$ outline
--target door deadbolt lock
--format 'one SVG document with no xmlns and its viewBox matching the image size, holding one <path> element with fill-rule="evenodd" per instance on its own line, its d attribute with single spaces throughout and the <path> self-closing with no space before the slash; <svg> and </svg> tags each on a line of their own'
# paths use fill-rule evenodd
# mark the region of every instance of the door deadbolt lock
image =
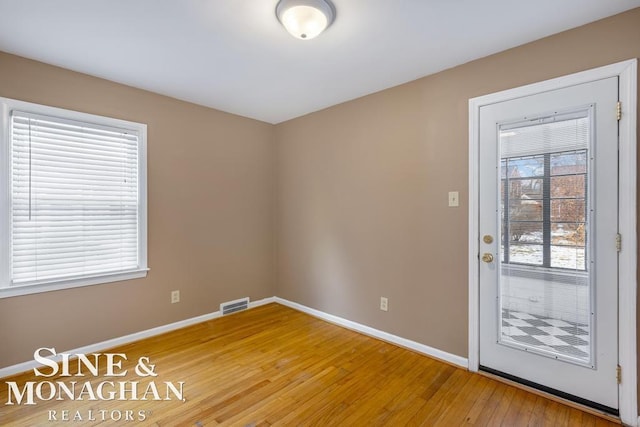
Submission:
<svg viewBox="0 0 640 427">
<path fill-rule="evenodd" d="M 483 238 L 484 243 L 489 244 L 491 244 L 493 241 L 493 236 L 489 235 L 484 235 Z"/>
<path fill-rule="evenodd" d="M 494 258 L 492 254 L 490 253 L 484 253 L 482 256 L 482 261 L 486 263 L 490 263 L 493 262 Z"/>
</svg>

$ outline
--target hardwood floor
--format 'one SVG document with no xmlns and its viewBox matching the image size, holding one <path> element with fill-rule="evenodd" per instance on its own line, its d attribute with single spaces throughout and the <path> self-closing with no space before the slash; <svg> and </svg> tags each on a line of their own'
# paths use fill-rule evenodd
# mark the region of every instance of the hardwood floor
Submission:
<svg viewBox="0 0 640 427">
<path fill-rule="evenodd" d="M 475 374 L 399 347 L 333 325 L 277 304 L 270 304 L 113 349 L 104 353 L 125 353 L 128 359 L 121 366 L 128 371 L 126 377 L 105 377 L 106 356 L 99 357 L 100 375 L 94 377 L 86 368 L 81 371 L 87 376 L 53 377 L 35 377 L 33 371 L 0 381 L 0 426 L 108 425 L 193 426 L 265 426 L 274 425 L 345 426 L 419 426 L 497 425 L 512 426 L 595 426 L 616 425 L 609 421 L 481 375 Z M 17 397 L 14 391 L 11 397 L 6 382 L 14 382 L 21 393 L 27 381 L 49 381 L 52 385 L 61 380 L 71 388 L 71 381 L 77 381 L 73 402 L 63 391 L 60 400 L 38 400 L 34 382 L 35 405 L 25 405 L 26 393 L 20 405 L 5 405 L 10 397 L 15 403 Z M 110 381 L 116 385 L 104 384 L 103 395 L 118 388 L 117 382 L 126 382 L 125 400 L 93 400 L 87 387 L 97 394 L 99 382 Z M 153 365 L 156 378 L 135 367 L 141 357 L 148 357 L 147 370 Z M 41 386 L 40 395 L 48 399 L 51 385 Z M 152 381 L 157 386 L 159 401 L 148 390 Z M 182 390 L 185 401 L 177 400 L 180 380 L 185 383 Z M 164 382 L 171 382 L 177 390 L 167 390 Z M 44 374 L 52 372 L 51 366 L 39 369 Z M 75 374 L 77 363 L 71 363 L 70 374 Z M 134 394 L 130 382 L 139 382 Z M 52 411 L 58 421 L 49 421 Z"/>
</svg>

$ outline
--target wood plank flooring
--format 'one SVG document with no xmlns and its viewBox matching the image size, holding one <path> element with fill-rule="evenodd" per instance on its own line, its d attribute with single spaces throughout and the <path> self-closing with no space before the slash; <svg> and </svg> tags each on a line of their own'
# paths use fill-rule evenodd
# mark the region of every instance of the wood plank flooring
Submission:
<svg viewBox="0 0 640 427">
<path fill-rule="evenodd" d="M 269 304 L 106 351 L 126 354 L 127 360 L 121 366 L 128 371 L 125 377 L 104 377 L 106 356 L 101 356 L 101 375 L 95 378 L 84 368 L 85 377 L 35 377 L 33 371 L 14 377 L 0 380 L 0 426 L 110 425 L 191 426 L 273 426 L 288 425 L 321 426 L 442 426 L 480 425 L 529 426 L 597 426 L 616 425 L 609 421 L 481 375 L 475 374 L 402 348 L 339 327 L 277 304 Z M 74 402 L 65 395 L 42 401 L 36 399 L 32 405 L 5 405 L 9 397 L 7 382 L 15 382 L 21 391 L 26 381 L 46 381 L 78 382 Z M 126 400 L 90 400 L 90 392 L 80 393 L 80 385 L 89 380 L 95 393 L 100 382 L 138 381 L 137 393 L 131 393 L 131 383 L 127 383 Z M 140 357 L 148 357 L 157 375 L 142 377 L 134 370 Z M 176 393 L 166 393 L 165 381 L 177 386 L 182 380 L 184 402 L 176 399 Z M 144 393 L 152 380 L 156 384 L 162 399 L 168 396 L 171 400 L 153 400 L 153 395 Z M 40 393 L 47 398 L 49 388 L 43 386 Z M 50 367 L 42 367 L 43 373 L 52 372 Z M 102 391 L 113 390 L 108 383 Z M 52 412 L 57 421 L 50 420 Z"/>
</svg>

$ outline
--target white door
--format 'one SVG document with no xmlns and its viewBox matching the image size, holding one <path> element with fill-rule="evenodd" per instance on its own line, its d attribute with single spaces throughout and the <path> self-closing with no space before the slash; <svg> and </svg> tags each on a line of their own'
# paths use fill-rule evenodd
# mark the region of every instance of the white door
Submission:
<svg viewBox="0 0 640 427">
<path fill-rule="evenodd" d="M 618 296 L 618 255 L 616 241 L 618 226 L 618 125 L 615 112 L 618 98 L 618 78 L 614 77 L 485 106 L 480 111 L 479 177 L 480 283 L 480 367 L 615 413 L 618 408 L 618 389 L 616 371 L 618 356 L 617 300 Z"/>
</svg>

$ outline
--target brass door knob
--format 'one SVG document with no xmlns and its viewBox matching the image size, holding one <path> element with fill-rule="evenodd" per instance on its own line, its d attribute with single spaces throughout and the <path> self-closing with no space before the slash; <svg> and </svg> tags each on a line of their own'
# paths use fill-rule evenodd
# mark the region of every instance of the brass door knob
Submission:
<svg viewBox="0 0 640 427">
<path fill-rule="evenodd" d="M 493 256 L 491 253 L 484 253 L 482 256 L 482 261 L 486 263 L 490 263 L 493 262 L 494 257 Z"/>
</svg>

